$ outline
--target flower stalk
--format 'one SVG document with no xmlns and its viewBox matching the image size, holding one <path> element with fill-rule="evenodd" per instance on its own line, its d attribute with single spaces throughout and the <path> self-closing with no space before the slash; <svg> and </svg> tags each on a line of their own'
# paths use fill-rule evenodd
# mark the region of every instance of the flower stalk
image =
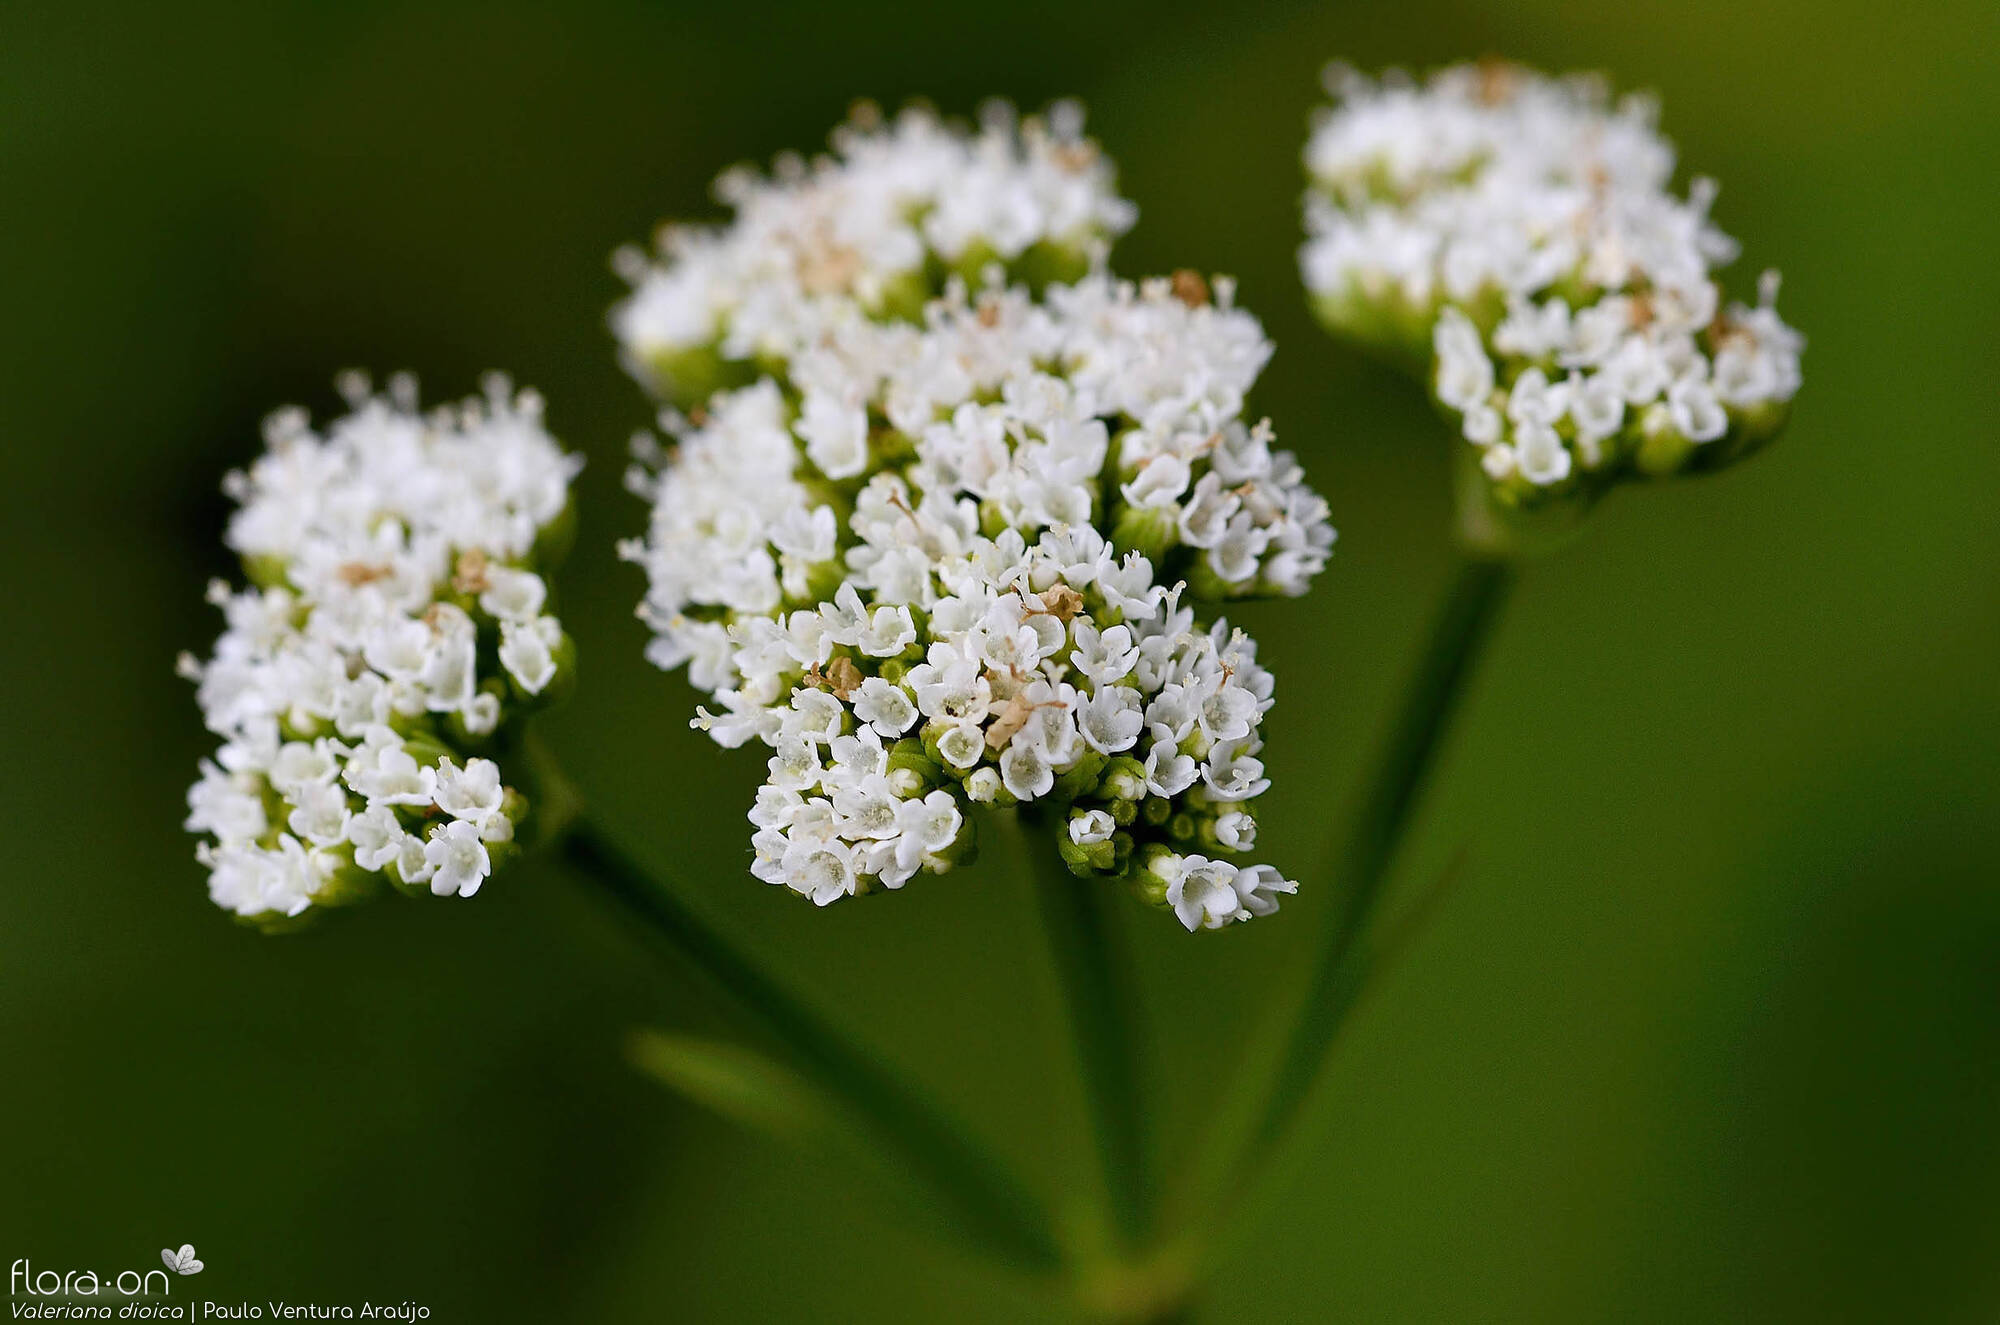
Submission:
<svg viewBox="0 0 2000 1325">
<path fill-rule="evenodd" d="M 1330 881 L 1334 893 L 1319 951 L 1272 1077 L 1237 1161 L 1230 1166 L 1234 1184 L 1248 1185 L 1294 1127 L 1372 967 L 1364 943 L 1387 877 L 1470 677 L 1517 573 L 1510 562 L 1466 555 L 1462 560 L 1371 778 L 1364 803 L 1333 849 Z"/>
<path fill-rule="evenodd" d="M 1111 909 L 1118 896 L 1107 880 L 1076 876 L 1047 844 L 1042 829 L 1015 833 L 1016 848 L 1032 884 L 1056 973 L 1067 1003 L 1083 1089 L 1100 1160 L 1110 1227 L 1124 1251 L 1141 1248 L 1154 1231 L 1154 1192 L 1147 1121 L 1142 1021 L 1129 956 Z"/>
<path fill-rule="evenodd" d="M 882 1145 L 901 1156 L 911 1173 L 943 1199 L 971 1233 L 1022 1269 L 1046 1274 L 1059 1268 L 1063 1258 L 1040 1202 L 991 1154 L 929 1100 L 851 1042 L 734 945 L 587 812 L 576 818 L 562 846 L 568 863 L 646 923 L 651 932 L 728 994 L 786 1049 L 800 1070 L 820 1087 L 851 1105 Z"/>
</svg>

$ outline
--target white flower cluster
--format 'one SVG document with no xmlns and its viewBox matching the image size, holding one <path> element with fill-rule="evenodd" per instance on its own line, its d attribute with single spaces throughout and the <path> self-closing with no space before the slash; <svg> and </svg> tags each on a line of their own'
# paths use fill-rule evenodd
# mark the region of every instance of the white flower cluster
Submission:
<svg viewBox="0 0 2000 1325">
<path fill-rule="evenodd" d="M 1601 81 L 1587 77 L 1552 78 L 1496 62 L 1446 68 L 1420 84 L 1394 73 L 1378 82 L 1337 67 L 1327 81 L 1339 104 L 1319 119 L 1304 154 L 1311 180 L 1302 270 L 1321 317 L 1339 333 L 1428 362 L 1437 398 L 1456 415 L 1502 502 L 1529 506 L 1552 494 L 1598 486 L 1625 471 L 1657 475 L 1724 464 L 1774 436 L 1799 385 L 1803 338 L 1775 314 L 1776 275 L 1763 278 L 1759 306 L 1725 305 L 1712 271 L 1733 259 L 1737 245 L 1709 221 L 1714 182 L 1697 179 L 1685 200 L 1671 193 L 1674 148 L 1657 130 L 1654 103 L 1634 96 L 1613 103 Z"/>
<path fill-rule="evenodd" d="M 728 226 L 673 225 L 661 228 L 656 261 L 635 249 L 621 250 L 616 263 L 635 289 L 611 316 L 628 367 L 650 386 L 692 407 L 720 386 L 747 384 L 754 360 L 788 359 L 838 325 L 858 317 L 916 317 L 952 271 L 972 281 L 993 261 L 1034 287 L 1083 275 L 1111 241 L 1131 226 L 1137 210 L 1116 194 L 1111 165 L 1082 133 L 1083 114 L 1074 103 L 1059 103 L 1045 116 L 1017 121 L 1010 107 L 989 105 L 977 132 L 914 107 L 887 122 L 866 104 L 831 137 L 832 153 L 811 160 L 783 156 L 769 178 L 746 167 L 722 175 L 714 191 L 735 214 Z"/>
<path fill-rule="evenodd" d="M 524 710 L 553 698 L 573 671 L 573 651 L 549 605 L 543 572 L 559 554 L 571 522 L 568 487 L 580 464 L 545 432 L 539 397 L 490 378 L 484 398 L 424 416 L 416 411 L 414 381 L 399 377 L 382 397 L 355 375 L 341 383 L 353 411 L 316 434 L 300 409 L 280 410 L 265 423 L 266 452 L 224 486 L 239 505 L 226 536 L 253 583 L 240 591 L 216 581 L 209 596 L 225 613 L 226 628 L 208 662 L 182 658 L 209 727 L 223 742 L 189 793 L 188 830 L 208 835 L 198 848 L 214 902 L 244 917 L 270 924 L 368 894 L 381 880 L 442 895 L 473 895 L 512 842 L 529 806 L 490 756 L 511 752 Z"/>
<path fill-rule="evenodd" d="M 1264 423 L 1245 425 L 1242 400 L 1271 352 L 1257 322 L 1191 272 L 1134 286 L 1099 273 L 1042 292 L 997 282 L 974 295 L 955 277 L 916 321 L 836 318 L 774 378 L 714 396 L 692 419 L 665 416 L 678 444 L 643 457 L 632 484 L 653 507 L 648 537 L 623 548 L 650 576 L 641 615 L 657 633 L 648 655 L 714 695 L 696 722 L 726 747 L 759 739 L 774 751 L 753 813 L 754 874 L 824 903 L 951 867 L 970 846 L 967 802 L 1020 807 L 1047 820 L 1074 872 L 1129 878 L 1193 930 L 1269 912 L 1294 886 L 1267 866 L 1232 863 L 1255 842 L 1251 800 L 1265 789 L 1260 725 L 1273 689 L 1249 639 L 1220 622 L 1203 628 L 1181 598 L 1302 593 L 1326 560 L 1334 537 L 1324 504 Z"/>
</svg>

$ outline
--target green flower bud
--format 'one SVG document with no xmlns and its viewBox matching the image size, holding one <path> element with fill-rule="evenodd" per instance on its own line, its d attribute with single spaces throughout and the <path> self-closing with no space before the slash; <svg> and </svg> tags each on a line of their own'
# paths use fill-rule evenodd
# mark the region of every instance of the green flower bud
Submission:
<svg viewBox="0 0 2000 1325">
<path fill-rule="evenodd" d="M 1178 542 L 1179 534 L 1173 513 L 1165 509 L 1126 506 L 1120 509 L 1114 520 L 1110 536 L 1113 544 L 1120 552 L 1138 552 L 1156 561 Z"/>
<path fill-rule="evenodd" d="M 1107 757 L 1095 751 L 1087 751 L 1074 767 L 1058 776 L 1053 793 L 1055 799 L 1062 802 L 1071 801 L 1094 790 L 1098 785 L 1107 762 Z"/>
<path fill-rule="evenodd" d="M 1150 905 L 1163 907 L 1168 904 L 1167 897 L 1169 887 L 1178 876 L 1179 856 L 1169 848 L 1155 844 L 1137 848 L 1131 859 L 1130 880 L 1137 895 Z"/>
<path fill-rule="evenodd" d="M 1146 778 L 1144 765 L 1130 756 L 1118 756 L 1108 762 L 1099 783 L 1099 794 L 1113 801 L 1136 802 L 1146 797 Z"/>
<path fill-rule="evenodd" d="M 754 366 L 725 358 L 716 343 L 679 349 L 655 349 L 645 356 L 642 375 L 656 392 L 683 410 L 694 411 L 719 391 L 747 385 L 754 380 Z"/>
<path fill-rule="evenodd" d="M 916 794 L 915 788 L 926 788 L 937 785 L 945 775 L 936 751 L 934 740 L 903 738 L 889 748 L 888 771 L 893 780 L 900 775 L 908 775 L 912 789 L 900 793 L 906 797 Z M 929 736 L 928 727 L 924 735 Z"/>
</svg>

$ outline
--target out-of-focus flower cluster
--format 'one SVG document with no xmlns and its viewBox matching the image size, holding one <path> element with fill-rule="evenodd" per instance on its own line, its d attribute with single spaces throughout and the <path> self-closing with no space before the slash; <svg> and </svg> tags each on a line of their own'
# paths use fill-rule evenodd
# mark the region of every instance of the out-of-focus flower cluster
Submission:
<svg viewBox="0 0 2000 1325">
<path fill-rule="evenodd" d="M 572 524 L 568 489 L 581 461 L 563 452 L 543 428 L 541 399 L 493 377 L 483 398 L 425 415 L 417 412 L 413 379 L 396 378 L 384 396 L 353 375 L 341 382 L 352 411 L 316 433 L 301 409 L 280 410 L 265 422 L 266 450 L 247 471 L 231 474 L 224 489 L 239 504 L 226 535 L 251 583 L 240 591 L 218 580 L 209 590 L 227 625 L 208 661 L 182 658 L 209 727 L 223 742 L 189 793 L 188 829 L 206 836 L 198 849 L 215 903 L 265 925 L 370 894 L 384 880 L 410 890 L 472 896 L 511 847 L 531 805 L 509 780 L 524 713 L 562 692 L 574 670 L 573 651 L 550 607 L 544 573 L 564 549 Z"/>
<path fill-rule="evenodd" d="M 1255 841 L 1254 798 L 1268 786 L 1259 754 L 1273 684 L 1243 632 L 1198 622 L 1190 600 L 1302 594 L 1334 542 L 1325 505 L 1265 424 L 1244 421 L 1244 397 L 1271 353 L 1257 321 L 1234 307 L 1231 287 L 1187 273 L 1134 285 L 1098 271 L 1036 290 L 997 261 L 971 279 L 949 273 L 937 298 L 899 317 L 854 304 L 794 303 L 801 326 L 758 333 L 765 378 L 663 419 L 675 442 L 645 447 L 631 482 L 653 508 L 648 536 L 623 548 L 650 576 L 641 615 L 656 632 L 648 655 L 714 696 L 695 722 L 723 745 L 767 744 L 769 775 L 752 812 L 755 875 L 823 904 L 948 869 L 970 850 L 970 804 L 1018 807 L 1045 824 L 1076 874 L 1127 879 L 1194 930 L 1266 913 L 1294 886 L 1270 867 L 1242 860 Z M 917 120 L 922 132 L 845 143 L 879 178 L 847 205 L 875 217 L 890 182 L 932 174 L 938 139 L 988 145 Z M 762 205 L 777 215 L 824 209 L 827 181 L 817 172 L 772 187 Z M 993 217 L 1032 213 L 1042 166 L 986 198 Z M 1063 214 L 1119 219 L 1125 206 L 1097 194 Z M 1095 163 L 1080 138 L 1024 136 Z M 670 265 L 657 276 L 661 289 L 708 290 Z M 722 346 L 742 343 L 727 313 L 713 335 Z M 726 231 L 710 247 L 732 250 L 743 238 Z"/>
<path fill-rule="evenodd" d="M 1529 508 L 1566 493 L 1590 494 L 1623 475 L 1655 476 L 1726 464 L 1776 435 L 1799 383 L 1803 338 L 1775 313 L 1776 275 L 1765 274 L 1756 307 L 1726 302 L 1713 272 L 1734 258 L 1737 245 L 1708 219 L 1716 185 L 1697 178 L 1685 199 L 1671 192 L 1674 148 L 1656 129 L 1656 106 L 1639 96 L 1612 101 L 1602 81 L 1591 77 L 1550 78 L 1513 65 L 1494 62 L 1447 68 L 1418 83 L 1394 72 L 1379 81 L 1336 67 L 1327 79 L 1338 104 L 1320 117 L 1304 153 L 1310 179 L 1302 272 L 1320 315 L 1336 332 L 1427 367 L 1431 385 L 1473 446 L 1499 505 Z"/>
<path fill-rule="evenodd" d="M 989 104 L 977 132 L 915 107 L 888 121 L 865 103 L 831 138 L 832 152 L 812 159 L 783 156 L 768 176 L 744 166 L 721 176 L 714 193 L 735 215 L 726 226 L 671 224 L 660 228 L 654 258 L 635 248 L 620 251 L 616 263 L 635 288 L 611 319 L 629 368 L 656 391 L 691 409 L 719 387 L 749 384 L 761 368 L 785 360 L 854 318 L 918 317 L 952 273 L 976 282 L 993 262 L 1032 288 L 1080 277 L 1133 222 L 1137 209 L 1116 194 L 1112 166 L 1082 133 L 1082 112 L 1074 103 L 1059 103 L 1045 116 L 1017 120 L 1009 106 Z"/>
</svg>

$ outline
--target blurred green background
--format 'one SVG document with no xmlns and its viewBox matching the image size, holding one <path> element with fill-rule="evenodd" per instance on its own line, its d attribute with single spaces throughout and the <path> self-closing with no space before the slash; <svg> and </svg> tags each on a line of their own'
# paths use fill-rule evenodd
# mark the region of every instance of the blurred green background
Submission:
<svg viewBox="0 0 2000 1325">
<path fill-rule="evenodd" d="M 559 581 L 586 682 L 547 730 L 573 772 L 652 860 L 680 860 L 699 904 L 1071 1202 L 1092 1173 L 1058 1003 L 1025 885 L 990 866 L 821 914 L 749 879 L 742 816 L 761 767 L 689 732 L 690 689 L 640 660 L 639 576 L 609 549 L 642 521 L 618 482 L 626 439 L 650 411 L 612 362 L 608 252 L 666 215 L 706 212 L 706 181 L 729 162 L 817 145 L 851 100 L 1083 97 L 1142 217 L 1115 259 L 1130 274 L 1187 265 L 1232 272 L 1280 348 L 1256 399 L 1333 500 L 1341 550 L 1312 598 L 1242 612 L 1280 681 L 1264 848 L 1308 884 L 1277 920 L 1190 939 L 1167 916 L 1126 908 L 1163 1057 L 1156 1123 L 1171 1155 L 1188 1150 L 1260 1013 L 1294 980 L 1328 901 L 1312 884 L 1446 578 L 1444 433 L 1406 383 L 1340 352 L 1308 319 L 1294 276 L 1300 148 L 1322 60 L 1426 64 L 1490 51 L 1660 90 L 1684 162 L 1723 181 L 1719 220 L 1746 243 L 1736 288 L 1773 263 L 1810 348 L 1794 427 L 1773 452 L 1715 481 L 1619 494 L 1566 554 L 1531 568 L 1495 639 L 1398 876 L 1405 897 L 1464 847 L 1467 877 L 1355 1023 L 1324 1097 L 1321 1139 L 1203 1308 L 1223 1320 L 1993 1319 L 2000 1315 L 2000 684 L 2000 449 L 1995 436 L 2000 6 L 1530 0 L 1525 3 L 975 5 L 496 4 L 12 6 L 0 49 L 0 398 L 6 401 L 4 725 L 0 725 L 0 1253 L 51 1268 L 153 1265 L 157 1247 L 195 1242 L 209 1298 L 424 1302 L 438 1321 L 1034 1319 L 1048 1307 L 855 1199 L 840 1170 L 770 1148 L 630 1073 L 619 1042 L 635 1024 L 735 1033 L 727 1003 L 658 963 L 598 898 L 551 866 L 522 866 L 469 903 L 379 904 L 282 941 L 233 927 L 208 904 L 179 817 L 205 734 L 172 657 L 214 637 L 203 581 L 227 572 L 219 475 L 255 453 L 261 414 L 283 401 L 331 410 L 337 368 L 416 369 L 431 399 L 465 395 L 491 366 L 544 389 L 557 433 L 586 454 L 583 543 Z"/>
</svg>

